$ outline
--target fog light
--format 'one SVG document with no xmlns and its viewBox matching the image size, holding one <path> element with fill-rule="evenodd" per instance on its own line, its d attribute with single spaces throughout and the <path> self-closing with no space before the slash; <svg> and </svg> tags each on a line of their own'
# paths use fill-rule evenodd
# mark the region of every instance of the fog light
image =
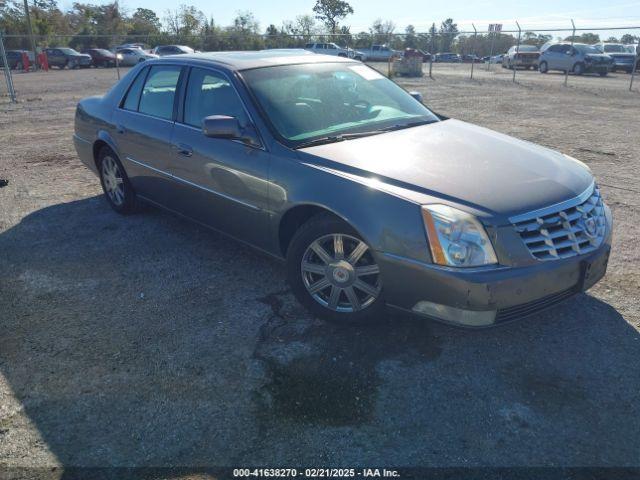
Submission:
<svg viewBox="0 0 640 480">
<path fill-rule="evenodd" d="M 477 327 L 490 325 L 494 323 L 497 311 L 495 310 L 479 311 L 460 309 L 458 308 L 426 301 L 420 301 L 411 309 L 415 312 L 438 318 L 449 322 L 467 326 L 473 326 Z"/>
</svg>

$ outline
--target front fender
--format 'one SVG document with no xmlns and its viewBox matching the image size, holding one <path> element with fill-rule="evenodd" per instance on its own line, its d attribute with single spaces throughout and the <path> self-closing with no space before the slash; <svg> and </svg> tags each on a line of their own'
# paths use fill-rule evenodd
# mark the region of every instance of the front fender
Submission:
<svg viewBox="0 0 640 480">
<path fill-rule="evenodd" d="M 271 201 L 274 224 L 278 225 L 284 214 L 292 208 L 302 205 L 310 205 L 319 207 L 329 211 L 341 218 L 356 230 L 374 251 L 398 255 L 424 262 L 431 262 L 427 241 L 421 214 L 420 205 L 407 199 L 377 188 L 375 181 L 357 181 L 298 159 L 274 157 L 271 170 Z M 279 230 L 273 229 L 276 236 Z"/>
</svg>

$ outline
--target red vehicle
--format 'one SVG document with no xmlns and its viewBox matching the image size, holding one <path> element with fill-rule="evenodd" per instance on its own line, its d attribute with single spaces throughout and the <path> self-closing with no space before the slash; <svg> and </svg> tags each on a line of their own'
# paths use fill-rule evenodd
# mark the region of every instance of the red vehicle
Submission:
<svg viewBox="0 0 640 480">
<path fill-rule="evenodd" d="M 81 52 L 91 56 L 92 60 L 92 64 L 97 67 L 116 67 L 116 55 L 113 53 L 105 49 L 94 48 L 92 49 L 88 49 Z"/>
</svg>

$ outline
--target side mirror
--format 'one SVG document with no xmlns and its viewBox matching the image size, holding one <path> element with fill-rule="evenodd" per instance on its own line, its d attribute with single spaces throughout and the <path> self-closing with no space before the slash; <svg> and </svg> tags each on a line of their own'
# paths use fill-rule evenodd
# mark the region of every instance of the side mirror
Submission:
<svg viewBox="0 0 640 480">
<path fill-rule="evenodd" d="M 222 115 L 213 115 L 204 118 L 202 122 L 202 129 L 205 136 L 212 138 L 216 138 L 237 139 L 242 137 L 241 127 L 237 119 L 234 117 Z"/>
<path fill-rule="evenodd" d="M 423 97 L 421 93 L 416 91 L 410 91 L 409 94 L 415 99 L 419 102 L 422 103 L 423 101 Z"/>
</svg>

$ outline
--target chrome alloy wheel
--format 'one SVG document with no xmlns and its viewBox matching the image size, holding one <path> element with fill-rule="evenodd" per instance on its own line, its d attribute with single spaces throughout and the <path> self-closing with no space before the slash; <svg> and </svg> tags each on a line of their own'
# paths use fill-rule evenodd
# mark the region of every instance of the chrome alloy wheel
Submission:
<svg viewBox="0 0 640 480">
<path fill-rule="evenodd" d="M 317 239 L 309 245 L 302 257 L 301 270 L 304 285 L 312 298 L 325 307 L 333 311 L 349 313 L 364 309 L 373 303 L 378 297 L 381 289 L 379 269 L 368 246 L 361 240 L 349 235 L 336 233 L 323 236 Z"/>
<path fill-rule="evenodd" d="M 104 184 L 105 190 L 111 201 L 117 206 L 123 205 L 125 198 L 124 183 L 122 174 L 118 165 L 113 157 L 106 155 L 101 162 L 101 171 Z"/>
</svg>

